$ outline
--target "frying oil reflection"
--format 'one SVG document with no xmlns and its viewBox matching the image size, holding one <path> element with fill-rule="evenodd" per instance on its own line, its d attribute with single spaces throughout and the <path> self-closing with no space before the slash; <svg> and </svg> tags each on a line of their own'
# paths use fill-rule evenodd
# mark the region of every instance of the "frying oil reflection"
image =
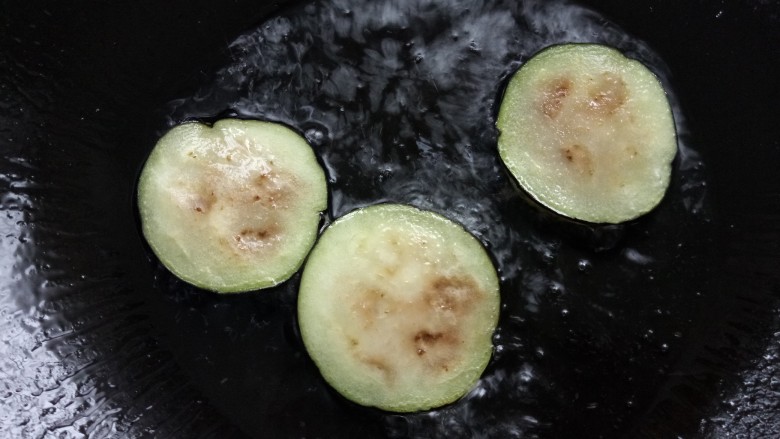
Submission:
<svg viewBox="0 0 780 439">
<path fill-rule="evenodd" d="M 640 381 L 649 386 L 660 383 L 673 357 L 646 347 L 642 334 L 654 330 L 654 346 L 666 344 L 665 353 L 676 351 L 675 336 L 693 316 L 694 303 L 687 297 L 689 286 L 701 283 L 702 267 L 687 260 L 679 242 L 689 243 L 685 252 L 705 243 L 707 217 L 703 166 L 693 146 L 665 64 L 647 45 L 591 10 L 563 1 L 462 0 L 446 3 L 421 0 L 376 1 L 338 0 L 314 2 L 288 10 L 236 39 L 229 47 L 234 59 L 193 96 L 170 103 L 170 125 L 191 119 L 210 120 L 224 115 L 280 121 L 306 135 L 328 171 L 331 195 L 328 215 L 331 220 L 361 206 L 387 201 L 407 203 L 442 213 L 460 223 L 481 240 L 492 254 L 502 279 L 503 308 L 494 358 L 479 385 L 461 402 L 427 413 L 404 416 L 378 415 L 390 436 L 460 437 L 474 435 L 513 437 L 553 429 L 556 420 L 584 418 L 585 425 L 599 426 L 614 410 L 627 411 L 638 402 L 632 389 Z M 676 120 L 680 149 L 667 199 L 652 213 L 631 223 L 614 226 L 588 225 L 565 220 L 538 207 L 518 190 L 498 158 L 494 120 L 505 79 L 528 58 L 546 46 L 567 42 L 595 42 L 614 46 L 647 64 L 668 90 Z"/>
</svg>

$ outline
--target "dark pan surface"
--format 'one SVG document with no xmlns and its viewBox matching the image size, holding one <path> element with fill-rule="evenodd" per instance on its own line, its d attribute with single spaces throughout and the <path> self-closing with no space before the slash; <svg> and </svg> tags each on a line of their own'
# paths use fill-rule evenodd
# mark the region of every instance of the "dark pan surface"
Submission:
<svg viewBox="0 0 780 439">
<path fill-rule="evenodd" d="M 558 2 L 456 2 L 444 7 L 421 1 L 323 2 L 292 6 L 175 2 L 85 2 L 78 6 L 50 2 L 3 2 L 0 17 L 0 240 L 0 437 L 687 437 L 773 437 L 780 433 L 780 181 L 774 172 L 780 161 L 779 86 L 780 3 L 765 1 L 667 3 L 594 1 L 581 6 Z M 394 415 L 354 406 L 324 384 L 299 341 L 295 319 L 297 277 L 273 290 L 226 297 L 188 287 L 160 268 L 139 234 L 134 202 L 136 176 L 153 143 L 171 124 L 189 119 L 212 120 L 226 115 L 282 121 L 308 136 L 329 172 L 331 197 L 325 223 L 359 206 L 384 201 L 406 202 L 440 212 L 462 223 L 489 247 L 502 276 L 502 310 L 494 358 L 476 389 L 460 402 L 425 414 Z M 669 194 L 656 212 L 625 225 L 592 227 L 559 219 L 533 204 L 516 188 L 496 157 L 493 121 L 504 78 L 540 47 L 565 40 L 613 44 L 649 65 L 665 84 L 674 105 L 681 148 Z"/>
</svg>

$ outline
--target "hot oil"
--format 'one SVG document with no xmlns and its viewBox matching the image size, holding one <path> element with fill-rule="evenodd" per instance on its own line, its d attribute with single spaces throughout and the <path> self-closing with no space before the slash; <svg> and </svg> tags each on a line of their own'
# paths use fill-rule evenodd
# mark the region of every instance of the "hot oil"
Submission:
<svg viewBox="0 0 780 439">
<path fill-rule="evenodd" d="M 458 222 L 483 242 L 495 261 L 502 280 L 502 314 L 495 340 L 495 355 L 478 386 L 460 402 L 431 412 L 401 416 L 368 411 L 370 423 L 378 423 L 388 437 L 524 436 L 585 437 L 588 432 L 625 432 L 660 392 L 686 346 L 686 334 L 697 319 L 696 310 L 706 288 L 710 219 L 706 201 L 705 173 L 675 94 L 668 67 L 646 44 L 593 11 L 562 1 L 463 0 L 445 3 L 419 0 L 377 1 L 339 0 L 307 3 L 287 10 L 239 37 L 229 45 L 232 60 L 194 95 L 171 103 L 170 124 L 191 120 L 209 120 L 226 115 L 283 122 L 305 135 L 323 162 L 329 177 L 330 202 L 327 216 L 330 221 L 356 208 L 381 202 L 406 203 L 438 212 Z M 662 204 L 648 215 L 622 225 L 588 225 L 563 219 L 532 202 L 517 186 L 497 156 L 495 119 L 505 81 L 526 60 L 545 46 L 569 42 L 592 42 L 610 45 L 639 60 L 656 73 L 668 92 L 677 124 L 679 147 L 671 186 Z M 290 385 L 283 397 L 304 404 L 303 413 L 318 413 L 295 432 L 314 432 L 333 419 L 362 424 L 347 415 L 358 408 L 340 400 L 320 379 L 308 377 Z M 302 349 L 291 328 L 286 318 L 269 318 L 280 329 L 272 340 L 253 340 L 254 349 L 274 349 L 305 359 Z M 297 280 L 278 288 L 291 319 Z M 243 384 L 232 391 L 263 393 L 263 379 L 255 386 Z M 310 364 L 300 370 L 316 374 Z M 251 425 L 247 419 L 235 419 L 238 424 Z"/>
</svg>

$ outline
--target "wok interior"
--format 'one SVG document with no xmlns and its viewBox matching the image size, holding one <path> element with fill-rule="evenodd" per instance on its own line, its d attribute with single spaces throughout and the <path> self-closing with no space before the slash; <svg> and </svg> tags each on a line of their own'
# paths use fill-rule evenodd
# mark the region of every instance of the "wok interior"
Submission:
<svg viewBox="0 0 780 439">
<path fill-rule="evenodd" d="M 771 173 L 780 156 L 776 118 L 777 87 L 769 87 L 780 72 L 770 64 L 778 38 L 778 7 L 758 2 L 667 7 L 653 2 L 633 3 L 585 2 L 652 47 L 666 63 L 689 130 L 682 134 L 702 154 L 711 219 L 691 230 L 693 252 L 663 265 L 670 270 L 696 269 L 708 275 L 700 285 L 684 284 L 684 309 L 660 306 L 659 325 L 639 344 L 603 329 L 609 324 L 578 325 L 578 308 L 566 308 L 574 316 L 560 328 L 582 344 L 571 346 L 562 335 L 557 355 L 532 349 L 534 322 L 522 319 L 523 302 L 510 302 L 499 335 L 528 334 L 520 341 L 554 372 L 547 381 L 528 376 L 525 358 L 500 356 L 492 368 L 483 387 L 532 384 L 490 404 L 456 404 L 433 415 L 396 416 L 351 405 L 325 386 L 300 344 L 295 317 L 295 282 L 274 292 L 222 297 L 187 287 L 156 266 L 140 237 L 133 204 L 137 171 L 167 122 L 171 101 L 192 95 L 235 57 L 226 44 L 264 21 L 273 9 L 243 2 L 228 5 L 143 3 L 122 12 L 107 4 L 81 10 L 57 5 L 16 5 L 0 21 L 7 38 L 0 39 L 0 85 L 5 92 L 3 120 L 3 244 L 0 335 L 2 339 L 2 430 L 23 437 L 51 432 L 92 436 L 263 437 L 272 429 L 275 436 L 462 436 L 485 433 L 496 419 L 514 421 L 518 436 L 655 436 L 671 434 L 713 436 L 743 431 L 750 426 L 745 410 L 765 401 L 765 411 L 750 411 L 769 432 L 780 427 L 768 397 L 777 374 L 778 292 L 778 179 Z M 642 237 L 642 227 L 588 229 L 553 218 L 519 200 L 502 213 L 550 235 L 591 248 L 633 238 L 645 242 L 673 237 Z M 600 343 L 618 347 L 663 368 L 639 368 L 645 375 L 632 375 L 599 358 Z M 668 355 L 657 332 L 678 327 L 686 329 Z M 548 303 L 549 318 L 560 318 L 561 304 Z M 631 382 L 610 386 L 612 376 L 635 379 Z M 667 312 L 686 317 L 684 323 L 662 315 Z M 571 303 L 588 309 L 586 295 Z M 560 395 L 593 396 L 571 401 Z"/>
</svg>

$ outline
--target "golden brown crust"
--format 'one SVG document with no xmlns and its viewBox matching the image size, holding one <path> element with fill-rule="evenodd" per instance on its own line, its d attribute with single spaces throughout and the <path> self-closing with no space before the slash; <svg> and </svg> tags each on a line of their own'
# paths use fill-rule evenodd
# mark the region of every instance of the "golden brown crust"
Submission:
<svg viewBox="0 0 780 439">
<path fill-rule="evenodd" d="M 542 99 L 541 108 L 544 115 L 552 119 L 557 118 L 562 108 L 564 99 L 570 94 L 573 85 L 570 79 L 561 77 L 563 78 L 557 78 L 544 87 L 542 94 Z"/>
<path fill-rule="evenodd" d="M 436 274 L 424 283 L 423 289 L 410 296 L 395 295 L 379 287 L 369 286 L 357 293 L 351 307 L 352 315 L 356 317 L 360 328 L 368 334 L 346 334 L 349 349 L 358 361 L 371 366 L 380 372 L 389 385 L 404 366 L 414 361 L 432 373 L 447 372 L 467 354 L 459 349 L 464 343 L 463 322 L 469 321 L 477 303 L 487 295 L 472 277 L 465 275 L 446 276 Z M 361 342 L 362 336 L 371 337 L 385 332 L 389 327 L 402 328 L 396 335 L 397 339 L 387 342 L 401 346 L 402 353 L 389 349 L 394 355 L 385 354 L 380 346 L 368 346 Z"/>
</svg>

